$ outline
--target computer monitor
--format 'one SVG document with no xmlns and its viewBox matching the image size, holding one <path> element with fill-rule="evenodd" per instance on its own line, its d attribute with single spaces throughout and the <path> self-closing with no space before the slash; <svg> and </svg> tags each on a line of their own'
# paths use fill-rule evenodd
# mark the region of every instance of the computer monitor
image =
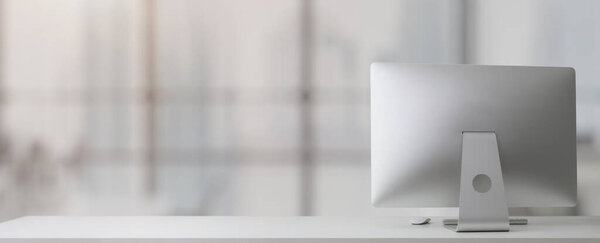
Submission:
<svg viewBox="0 0 600 243">
<path fill-rule="evenodd" d="M 564 67 L 543 67 L 374 63 L 371 66 L 371 155 L 372 203 L 378 207 L 459 207 L 459 214 L 457 231 L 508 231 L 508 207 L 567 207 L 575 205 L 577 196 L 575 79 L 575 69 Z"/>
</svg>

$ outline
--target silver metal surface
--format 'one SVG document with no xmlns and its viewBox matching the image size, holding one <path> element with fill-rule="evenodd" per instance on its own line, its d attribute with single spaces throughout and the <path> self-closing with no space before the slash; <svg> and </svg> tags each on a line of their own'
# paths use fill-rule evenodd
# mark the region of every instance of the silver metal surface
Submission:
<svg viewBox="0 0 600 243">
<path fill-rule="evenodd" d="M 462 133 L 463 141 L 462 146 L 461 175 L 459 207 L 459 217 L 456 231 L 460 232 L 473 231 L 509 231 L 509 220 L 508 207 L 506 201 L 503 179 L 496 136 L 494 132 L 468 132 L 466 131 Z"/>
<path fill-rule="evenodd" d="M 515 217 L 509 217 L 509 224 L 512 225 L 526 225 L 528 224 L 528 220 L 527 218 Z M 452 226 L 449 228 L 455 228 L 452 230 L 455 230 L 456 226 L 458 223 L 458 219 L 454 218 L 455 219 L 443 219 L 443 224 L 447 226 Z"/>
<path fill-rule="evenodd" d="M 371 65 L 371 129 L 372 201 L 375 206 L 386 207 L 456 207 L 459 203 L 462 131 L 495 131 L 497 138 L 508 206 L 516 207 L 539 206 L 574 206 L 577 198 L 575 99 L 575 72 L 570 68 L 458 65 L 441 65 L 377 63 Z"/>
</svg>

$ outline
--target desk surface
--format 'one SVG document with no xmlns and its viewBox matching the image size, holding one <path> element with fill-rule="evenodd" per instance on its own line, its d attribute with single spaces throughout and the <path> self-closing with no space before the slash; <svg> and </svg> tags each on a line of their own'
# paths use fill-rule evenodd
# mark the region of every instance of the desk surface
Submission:
<svg viewBox="0 0 600 243">
<path fill-rule="evenodd" d="M 549 238 L 562 242 L 587 242 L 591 239 L 600 243 L 600 217 L 529 217 L 530 225 L 520 226 L 511 226 L 511 232 L 471 233 L 457 233 L 445 228 L 441 222 L 441 218 L 434 218 L 429 225 L 420 226 L 408 225 L 407 218 L 397 217 L 198 217 L 161 216 L 137 217 L 76 217 L 30 216 L 0 223 L 0 240 L 15 239 L 33 239 L 38 241 L 42 239 L 122 239 L 118 242 L 124 242 L 128 239 L 159 239 L 163 242 L 173 239 L 187 239 L 194 242 L 207 241 L 220 241 L 233 240 L 237 242 L 241 240 L 260 241 L 276 240 L 280 242 L 300 239 L 327 242 L 334 240 L 369 240 L 369 242 L 376 240 L 400 242 L 404 240 L 425 239 L 425 242 L 463 242 L 467 240 L 487 239 L 487 242 L 517 242 L 521 240 L 544 239 L 547 243 Z"/>
</svg>

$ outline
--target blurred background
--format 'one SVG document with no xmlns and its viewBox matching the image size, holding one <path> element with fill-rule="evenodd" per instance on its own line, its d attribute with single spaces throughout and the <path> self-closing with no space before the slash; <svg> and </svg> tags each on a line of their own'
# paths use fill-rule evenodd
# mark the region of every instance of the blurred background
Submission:
<svg viewBox="0 0 600 243">
<path fill-rule="evenodd" d="M 0 220 L 26 215 L 355 215 L 452 214 L 456 209 L 376 209 L 370 205 L 370 183 L 369 64 L 375 61 L 441 63 L 571 66 L 577 69 L 579 206 L 572 209 L 554 209 L 526 212 L 534 214 L 600 215 L 600 57 L 600 0 L 439 1 L 429 0 L 26 0 L 0 0 Z"/>
</svg>

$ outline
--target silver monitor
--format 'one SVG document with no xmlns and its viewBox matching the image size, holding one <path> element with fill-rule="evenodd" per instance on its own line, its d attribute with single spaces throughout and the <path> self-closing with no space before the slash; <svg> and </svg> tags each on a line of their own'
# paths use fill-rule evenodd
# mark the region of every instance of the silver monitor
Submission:
<svg viewBox="0 0 600 243">
<path fill-rule="evenodd" d="M 483 201 L 471 201 L 487 195 L 480 188 L 491 190 L 490 204 L 504 200 L 506 205 L 497 207 L 532 207 L 575 206 L 577 196 L 576 145 L 575 71 L 571 68 L 559 67 L 542 67 L 373 63 L 371 67 L 371 149 L 372 203 L 380 207 L 455 207 L 460 205 L 459 222 L 471 209 L 463 208 L 470 204 L 489 205 Z M 474 213 L 480 215 L 489 209 L 485 207 Z"/>
</svg>

